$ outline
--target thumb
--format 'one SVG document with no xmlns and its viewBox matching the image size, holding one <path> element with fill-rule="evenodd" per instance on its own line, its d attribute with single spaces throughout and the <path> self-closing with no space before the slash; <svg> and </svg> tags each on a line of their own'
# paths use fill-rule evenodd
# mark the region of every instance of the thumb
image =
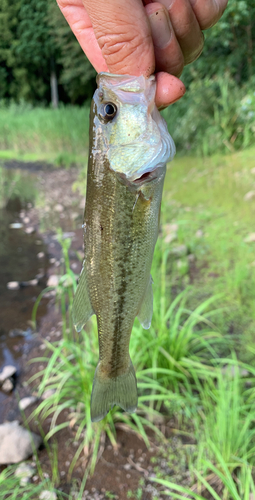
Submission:
<svg viewBox="0 0 255 500">
<path fill-rule="evenodd" d="M 155 65 L 154 51 L 149 22 L 143 5 L 141 0 L 82 0 L 90 19 L 95 35 L 105 61 L 108 68 L 111 73 L 120 74 L 143 75 L 148 76 L 154 73 Z"/>
</svg>

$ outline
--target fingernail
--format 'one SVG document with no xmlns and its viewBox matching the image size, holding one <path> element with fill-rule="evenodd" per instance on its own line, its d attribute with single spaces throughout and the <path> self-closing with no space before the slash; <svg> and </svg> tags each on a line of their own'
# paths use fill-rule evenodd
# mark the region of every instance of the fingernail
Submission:
<svg viewBox="0 0 255 500">
<path fill-rule="evenodd" d="M 167 13 L 164 9 L 160 9 L 150 15 L 149 18 L 151 27 L 153 42 L 155 46 L 162 49 L 167 46 L 171 38 L 171 34 L 172 34 L 170 21 Z"/>
<path fill-rule="evenodd" d="M 160 3 L 163 5 L 169 10 L 172 5 L 174 2 L 174 0 L 160 0 Z M 157 2 L 159 1 L 157 0 L 152 0 L 154 2 L 152 3 Z"/>
</svg>

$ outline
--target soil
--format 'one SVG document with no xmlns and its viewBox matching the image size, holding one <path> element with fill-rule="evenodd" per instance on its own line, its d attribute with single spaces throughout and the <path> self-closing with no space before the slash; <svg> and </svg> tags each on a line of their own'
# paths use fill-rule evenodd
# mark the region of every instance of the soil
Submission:
<svg viewBox="0 0 255 500">
<path fill-rule="evenodd" d="M 156 485 L 148 478 L 155 476 L 155 468 L 163 474 L 168 474 L 173 478 L 177 473 L 183 484 L 190 481 L 187 464 L 180 466 L 178 456 L 186 446 L 192 446 L 192 442 L 184 442 L 172 432 L 173 422 L 166 422 L 162 430 L 168 438 L 166 443 L 159 443 L 151 433 L 149 433 L 151 444 L 149 450 L 138 435 L 120 426 L 117 429 L 117 446 L 115 450 L 107 438 L 101 444 L 98 462 L 93 476 L 88 478 L 85 489 L 84 499 L 91 500 L 112 498 L 122 500 L 136 498 L 142 500 L 163 499 L 162 488 Z M 84 198 L 78 193 L 72 192 L 72 183 L 77 180 L 78 171 L 74 168 L 70 170 L 52 169 L 48 166 L 37 164 L 13 164 L 9 162 L 8 168 L 20 168 L 36 176 L 37 188 L 43 201 L 34 207 L 29 205 L 19 211 L 19 220 L 23 221 L 25 227 L 33 227 L 43 243 L 48 263 L 45 267 L 44 286 L 50 275 L 57 275 L 62 264 L 61 248 L 57 240 L 54 228 L 60 227 L 73 240 L 69 253 L 72 270 L 78 274 L 80 269 L 83 250 L 82 224 L 84 205 Z M 45 354 L 44 339 L 53 342 L 60 339 L 61 317 L 55 306 L 55 296 L 49 296 L 41 302 L 39 309 L 43 313 L 36 330 L 29 340 L 19 337 L 15 339 L 15 353 L 20 352 L 18 372 L 15 389 L 11 395 L 5 398 L 1 411 L 2 421 L 24 420 L 18 408 L 18 399 L 33 394 L 33 384 L 28 385 L 28 380 L 45 366 L 46 362 L 28 364 L 32 359 Z M 66 493 L 74 491 L 76 483 L 78 488 L 83 478 L 87 462 L 86 455 L 82 453 L 73 471 L 71 482 L 68 476 L 68 470 L 78 443 L 74 441 L 75 430 L 70 427 L 58 432 L 56 441 L 52 438 L 49 443 L 57 442 L 58 453 L 59 489 Z M 44 475 L 51 475 L 52 467 L 48 451 L 46 446 L 37 452 Z M 47 434 L 51 420 L 47 418 L 42 424 L 42 433 Z M 33 419 L 29 424 L 32 431 L 39 433 L 38 422 Z M 28 418 L 39 403 L 37 403 L 25 410 L 25 417 Z M 58 419 L 58 423 L 66 421 L 68 414 L 63 412 Z M 169 468 L 168 454 L 173 456 L 172 468 Z M 34 478 L 36 483 L 40 479 Z"/>
</svg>

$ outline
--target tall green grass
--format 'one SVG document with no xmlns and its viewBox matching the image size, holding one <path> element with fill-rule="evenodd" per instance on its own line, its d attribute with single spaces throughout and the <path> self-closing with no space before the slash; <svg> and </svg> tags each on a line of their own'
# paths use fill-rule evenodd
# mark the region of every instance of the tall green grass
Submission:
<svg viewBox="0 0 255 500">
<path fill-rule="evenodd" d="M 163 112 L 177 147 L 178 152 L 187 153 L 191 152 L 203 156 L 212 155 L 219 151 L 226 153 L 245 148 L 254 144 L 255 122 L 254 108 L 255 104 L 255 98 L 252 81 L 241 88 L 227 74 L 213 79 L 194 80 L 183 98 Z M 86 158 L 88 145 L 89 115 L 89 107 L 67 106 L 62 105 L 57 109 L 34 107 L 25 103 L 16 104 L 14 103 L 6 104 L 2 102 L 0 106 L 0 154 L 1 158 L 47 159 L 56 163 L 68 165 L 75 161 L 82 162 Z"/>
<path fill-rule="evenodd" d="M 242 377 L 243 369 L 235 358 L 220 361 L 214 380 L 209 378 L 202 384 L 197 378 L 196 389 L 199 393 L 200 409 L 194 421 L 194 433 L 197 443 L 197 458 L 195 463 L 189 464 L 192 477 L 193 476 L 194 486 L 190 488 L 175 484 L 168 479 L 154 479 L 157 483 L 169 488 L 168 497 L 179 499 L 185 497 L 197 500 L 204 500 L 203 494 L 211 494 L 210 498 L 217 500 L 250 500 L 251 496 L 255 491 L 254 479 L 255 451 L 255 431 L 254 427 L 255 409 L 255 403 L 254 398 L 250 398 L 251 389 L 246 388 L 247 380 L 254 388 L 254 369 L 246 365 L 250 372 L 245 373 L 246 378 Z"/>
<path fill-rule="evenodd" d="M 86 158 L 88 146 L 89 112 L 89 107 L 67 106 L 61 106 L 57 109 L 38 107 L 34 107 L 25 103 L 17 104 L 13 103 L 8 105 L 0 104 L 0 156 L 3 158 L 9 158 L 18 157 L 26 159 L 40 160 L 45 159 L 59 164 L 82 160 Z"/>
<path fill-rule="evenodd" d="M 76 282 L 69 265 L 68 256 L 69 241 L 61 239 L 66 267 L 57 289 L 62 313 L 63 331 L 63 340 L 53 344 L 45 342 L 51 357 L 35 358 L 36 362 L 46 362 L 47 366 L 32 378 L 31 382 L 39 379 L 38 393 L 40 397 L 47 388 L 53 390 L 52 396 L 40 404 L 34 414 L 43 419 L 52 416 L 51 429 L 46 438 L 47 440 L 61 429 L 70 426 L 70 421 L 76 428 L 75 440 L 81 440 L 70 468 L 70 475 L 82 450 L 86 450 L 89 471 L 94 471 L 100 446 L 106 434 L 114 446 L 116 445 L 115 423 L 123 423 L 127 429 L 133 430 L 141 435 L 145 442 L 149 447 L 149 440 L 146 433 L 146 428 L 150 428 L 162 439 L 162 435 L 156 424 L 161 421 L 163 413 L 174 412 L 178 409 L 188 415 L 198 399 L 192 395 L 192 383 L 194 378 L 191 372 L 195 368 L 201 378 L 214 377 L 214 368 L 210 360 L 216 357 L 216 345 L 223 342 L 220 333 L 213 330 L 213 325 L 210 320 L 212 299 L 208 300 L 193 312 L 185 308 L 185 294 L 181 293 L 170 306 L 165 299 L 165 255 L 162 251 L 162 242 L 160 241 L 156 251 L 156 261 L 160 260 L 161 283 L 155 296 L 154 305 L 155 315 L 154 324 L 149 331 L 143 330 L 141 326 L 135 326 L 131 338 L 130 353 L 137 371 L 139 402 L 137 413 L 130 415 L 124 413 L 116 406 L 99 424 L 92 424 L 90 418 L 90 398 L 95 370 L 98 360 L 98 343 L 95 317 L 78 336 L 71 327 L 71 311 Z M 72 408 L 69 418 L 58 426 L 58 417 L 62 411 Z M 189 398 L 183 397 L 183 388 L 189 392 Z M 34 320 L 40 297 L 34 308 Z"/>
<path fill-rule="evenodd" d="M 55 488 L 50 479 L 44 478 L 41 472 L 35 469 L 34 474 L 36 474 L 39 472 L 40 477 L 40 481 L 38 484 L 30 483 L 29 481 L 25 484 L 21 485 L 21 477 L 14 474 L 18 466 L 14 465 L 6 468 L 0 473 L 0 500 L 35 500 L 39 499 L 40 494 L 44 491 L 48 491 L 49 493 L 56 494 L 59 500 L 63 500 L 67 499 L 67 495 L 64 494 L 60 491 Z"/>
<path fill-rule="evenodd" d="M 169 167 L 166 178 L 162 213 L 163 233 L 165 237 L 167 223 L 174 222 L 178 227 L 175 241 L 170 245 L 170 249 L 181 244 L 187 246 L 186 255 L 175 259 L 169 257 L 167 267 L 172 288 L 182 289 L 192 281 L 193 287 L 193 298 L 188 304 L 198 304 L 208 296 L 222 294 L 221 305 L 228 307 L 214 318 L 214 322 L 225 335 L 230 331 L 236 334 L 242 333 L 243 338 L 251 340 L 253 336 L 255 320 L 254 310 L 255 294 L 255 255 L 254 242 L 248 241 L 247 236 L 254 231 L 253 223 L 255 215 L 255 197 L 248 200 L 244 199 L 247 193 L 253 191 L 255 184 L 255 176 L 253 172 L 255 149 L 251 148 L 241 152 L 225 156 L 216 155 L 211 158 L 177 158 Z M 193 260 L 189 260 L 190 254 Z"/>
</svg>

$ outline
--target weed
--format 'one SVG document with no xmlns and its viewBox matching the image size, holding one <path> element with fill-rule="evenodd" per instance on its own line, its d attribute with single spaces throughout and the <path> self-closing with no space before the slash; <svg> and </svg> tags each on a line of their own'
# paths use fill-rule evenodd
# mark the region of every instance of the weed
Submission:
<svg viewBox="0 0 255 500">
<path fill-rule="evenodd" d="M 9 466 L 3 470 L 0 474 L 0 500 L 34 500 L 38 499 L 41 493 L 46 490 L 48 491 L 58 493 L 58 500 L 64 500 L 68 497 L 53 487 L 52 482 L 48 479 L 41 477 L 41 482 L 38 484 L 28 482 L 22 485 L 21 482 L 21 478 L 15 475 L 15 472 L 18 466 Z"/>
<path fill-rule="evenodd" d="M 88 107 L 68 106 L 63 105 L 56 109 L 36 107 L 23 103 L 19 104 L 12 103 L 8 106 L 1 104 L 0 135 L 0 141 L 1 157 L 11 156 L 12 159 L 17 157 L 20 159 L 43 159 L 54 162 L 58 165 L 69 165 L 76 161 L 80 161 L 87 157 L 88 141 L 89 113 Z"/>
</svg>

